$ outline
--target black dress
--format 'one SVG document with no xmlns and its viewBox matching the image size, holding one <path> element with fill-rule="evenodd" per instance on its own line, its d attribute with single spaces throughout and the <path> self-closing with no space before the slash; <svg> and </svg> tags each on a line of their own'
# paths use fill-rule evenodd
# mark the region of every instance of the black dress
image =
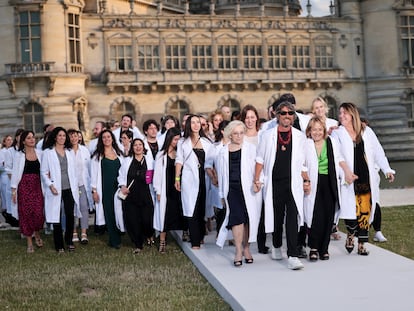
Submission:
<svg viewBox="0 0 414 311">
<path fill-rule="evenodd" d="M 241 149 L 233 152 L 229 152 L 229 190 L 227 199 L 228 201 L 230 213 L 229 216 L 229 221 L 227 226 L 230 230 L 232 226 L 243 224 L 248 224 L 248 214 L 244 197 L 242 189 L 241 178 Z"/>
<path fill-rule="evenodd" d="M 134 179 L 134 182 L 130 189 L 130 192 L 124 203 L 124 220 L 127 232 L 136 248 L 142 249 L 144 240 L 145 239 L 151 238 L 154 232 L 153 227 L 153 216 L 154 210 L 153 203 L 149 187 L 145 180 L 145 176 L 147 167 L 144 157 L 142 161 L 139 161 L 134 158 L 132 161 L 128 170 L 127 179 L 128 186 Z"/>
<path fill-rule="evenodd" d="M 181 196 L 180 192 L 176 190 L 175 185 L 175 159 L 170 158 L 167 154 L 166 182 L 166 190 L 167 194 L 166 211 L 164 225 L 164 232 L 171 230 L 183 230 L 183 213 L 182 209 Z"/>
</svg>

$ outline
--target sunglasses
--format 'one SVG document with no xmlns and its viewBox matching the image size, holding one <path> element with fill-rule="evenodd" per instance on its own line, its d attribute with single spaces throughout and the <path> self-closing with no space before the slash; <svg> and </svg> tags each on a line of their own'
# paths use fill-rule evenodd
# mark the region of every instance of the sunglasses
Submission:
<svg viewBox="0 0 414 311">
<path fill-rule="evenodd" d="M 287 114 L 291 116 L 295 114 L 295 112 L 293 111 L 280 111 L 279 114 L 283 116 L 287 115 Z"/>
</svg>

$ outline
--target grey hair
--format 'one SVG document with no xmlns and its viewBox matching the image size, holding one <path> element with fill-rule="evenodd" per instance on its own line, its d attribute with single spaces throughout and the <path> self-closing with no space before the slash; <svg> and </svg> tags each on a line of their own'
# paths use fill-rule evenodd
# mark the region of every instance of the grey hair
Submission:
<svg viewBox="0 0 414 311">
<path fill-rule="evenodd" d="M 236 127 L 238 126 L 242 126 L 244 131 L 246 131 L 246 127 L 244 123 L 242 121 L 238 120 L 233 120 L 235 121 L 232 121 L 224 128 L 223 135 L 225 138 L 229 139 L 231 134 Z"/>
</svg>

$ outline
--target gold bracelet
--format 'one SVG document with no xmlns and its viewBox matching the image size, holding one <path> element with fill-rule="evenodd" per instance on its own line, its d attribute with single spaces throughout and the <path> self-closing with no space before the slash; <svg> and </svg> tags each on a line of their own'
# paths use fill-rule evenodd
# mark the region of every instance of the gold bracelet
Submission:
<svg viewBox="0 0 414 311">
<path fill-rule="evenodd" d="M 180 176 L 176 176 L 178 177 L 175 177 L 175 181 L 180 181 L 181 180 Z"/>
</svg>

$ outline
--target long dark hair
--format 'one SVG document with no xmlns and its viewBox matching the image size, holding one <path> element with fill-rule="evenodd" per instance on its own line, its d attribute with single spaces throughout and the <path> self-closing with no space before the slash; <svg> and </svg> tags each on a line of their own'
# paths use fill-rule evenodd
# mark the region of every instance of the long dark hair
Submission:
<svg viewBox="0 0 414 311">
<path fill-rule="evenodd" d="M 142 143 L 144 151 L 143 152 L 144 155 L 146 155 L 148 150 L 145 148 L 145 144 L 143 140 L 140 138 L 136 138 L 131 142 L 131 146 L 129 150 L 128 156 L 130 156 L 134 157 L 135 155 L 133 149 L 134 144 L 136 141 L 140 141 Z"/>
<path fill-rule="evenodd" d="M 224 120 L 220 122 L 217 131 L 215 133 L 215 142 L 220 142 L 223 138 L 224 136 L 222 132 L 226 126 L 231 122 L 227 120 Z"/>
<path fill-rule="evenodd" d="M 167 152 L 168 154 L 168 149 L 174 137 L 178 135 L 181 135 L 181 131 L 177 128 L 175 127 L 173 127 L 167 130 L 166 134 L 163 146 L 162 146 L 161 150 L 163 153 L 164 156 Z"/>
<path fill-rule="evenodd" d="M 184 134 L 183 136 L 185 139 L 191 136 L 192 131 L 191 128 L 191 119 L 195 117 L 199 118 L 200 120 L 200 116 L 194 114 L 190 114 L 186 121 L 185 125 Z M 200 125 L 199 137 L 203 137 L 208 139 L 206 135 Z"/>
<path fill-rule="evenodd" d="M 18 145 L 17 138 L 17 137 L 21 135 L 25 130 L 22 128 L 20 128 L 16 130 L 12 145 L 10 146 L 12 147 L 16 148 L 14 149 L 18 148 L 17 143 Z"/>
<path fill-rule="evenodd" d="M 98 140 L 96 149 L 91 156 L 91 158 L 97 157 L 95 158 L 98 159 L 104 155 L 104 148 L 103 141 L 102 137 L 104 133 L 110 133 L 112 140 L 112 147 L 115 151 L 118 156 L 122 153 L 121 152 L 117 144 L 114 134 L 108 129 L 102 130 L 98 137 Z"/>
<path fill-rule="evenodd" d="M 252 105 L 247 105 L 242 109 L 241 114 L 240 120 L 244 123 L 245 123 L 245 121 L 247 114 L 248 111 L 253 111 L 253 112 L 256 116 L 257 120 L 256 121 L 256 130 L 258 131 L 260 127 L 259 120 L 259 115 L 257 109 Z"/>
<path fill-rule="evenodd" d="M 54 145 L 55 147 L 56 141 L 56 139 L 59 132 L 62 131 L 65 133 L 66 137 L 65 141 L 64 148 L 69 149 L 73 146 L 71 145 L 70 141 L 69 136 L 66 130 L 62 127 L 57 127 L 52 130 L 52 131 L 48 136 L 46 141 L 44 144 L 44 149 L 52 149 Z"/>
<path fill-rule="evenodd" d="M 29 134 L 33 134 L 34 137 L 35 135 L 35 133 L 31 130 L 26 130 L 21 133 L 19 142 L 18 151 L 20 151 L 24 152 L 25 147 L 23 143 L 25 139 L 26 139 Z"/>
</svg>

